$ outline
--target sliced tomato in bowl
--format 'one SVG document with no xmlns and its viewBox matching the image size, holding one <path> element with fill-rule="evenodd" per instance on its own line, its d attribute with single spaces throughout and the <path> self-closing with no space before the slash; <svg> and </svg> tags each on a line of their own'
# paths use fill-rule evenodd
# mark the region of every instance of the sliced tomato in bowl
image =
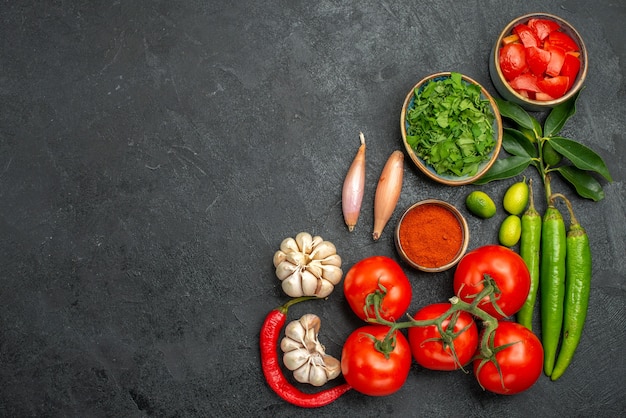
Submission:
<svg viewBox="0 0 626 418">
<path fill-rule="evenodd" d="M 569 77 L 565 76 L 557 76 L 555 77 L 547 77 L 543 79 L 537 81 L 537 85 L 541 91 L 553 98 L 557 98 L 563 96 L 567 91 L 569 84 Z"/>
<path fill-rule="evenodd" d="M 551 60 L 551 56 L 550 52 L 541 48 L 537 47 L 530 47 L 526 49 L 526 61 L 530 70 L 534 75 L 538 76 L 542 76 L 546 71 L 548 64 Z"/>
<path fill-rule="evenodd" d="M 566 53 L 563 64 L 560 74 L 569 77 L 568 91 L 573 84 L 577 76 L 580 69 L 581 65 L 580 59 L 575 55 L 571 53 Z"/>
<path fill-rule="evenodd" d="M 539 39 L 543 40 L 548 37 L 549 34 L 554 31 L 560 29 L 560 25 L 556 22 L 548 19 L 536 18 L 530 18 L 527 24 L 531 30 L 533 30 Z"/>
<path fill-rule="evenodd" d="M 528 25 L 522 23 L 517 25 L 513 28 L 513 32 L 518 35 L 524 47 L 527 48 L 533 46 L 537 47 L 541 45 L 541 42 L 535 33 L 531 29 Z"/>
<path fill-rule="evenodd" d="M 573 86 L 578 78 L 582 64 L 580 55 L 582 49 L 571 36 L 563 30 L 557 21 L 543 18 L 532 18 L 525 22 L 516 24 L 508 35 L 502 37 L 500 47 L 498 52 L 500 69 L 509 87 L 517 92 L 521 96 L 531 100 L 544 101 L 549 101 L 558 99 L 567 93 Z"/>
<path fill-rule="evenodd" d="M 566 52 L 571 51 L 578 51 L 579 49 L 577 44 L 570 36 L 563 32 L 559 31 L 554 31 L 549 34 L 548 39 L 550 45 L 562 47 Z"/>
<path fill-rule="evenodd" d="M 530 73 L 524 73 L 510 81 L 510 85 L 513 89 L 517 90 L 521 90 L 531 92 L 537 92 L 541 90 L 538 85 L 538 78 L 534 74 Z"/>
<path fill-rule="evenodd" d="M 565 58 L 565 50 L 558 46 L 550 44 L 546 49 L 550 55 L 550 59 L 545 70 L 546 75 L 554 77 L 559 75 L 561 71 Z"/>
<path fill-rule="evenodd" d="M 527 66 L 525 49 L 523 45 L 519 43 L 510 43 L 500 48 L 500 67 L 505 79 L 510 81 L 522 73 Z"/>
</svg>

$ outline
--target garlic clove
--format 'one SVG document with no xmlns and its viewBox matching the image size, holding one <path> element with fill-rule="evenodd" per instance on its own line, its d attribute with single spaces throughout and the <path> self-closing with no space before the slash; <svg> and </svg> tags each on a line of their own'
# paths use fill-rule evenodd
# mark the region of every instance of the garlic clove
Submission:
<svg viewBox="0 0 626 418">
<path fill-rule="evenodd" d="M 314 365 L 310 367 L 308 379 L 310 384 L 318 387 L 324 385 L 328 380 L 327 374 L 324 366 L 316 366 Z"/>
<path fill-rule="evenodd" d="M 328 280 L 320 279 L 319 281 L 321 285 L 317 292 L 316 296 L 319 298 L 325 298 L 329 296 L 332 292 L 334 289 L 334 285 L 330 282 Z"/>
<path fill-rule="evenodd" d="M 282 262 L 286 259 L 286 253 L 281 250 L 277 250 L 279 251 L 276 251 L 273 257 L 273 263 L 274 267 L 276 267 Z"/>
<path fill-rule="evenodd" d="M 297 266 L 306 266 L 308 256 L 305 254 L 298 252 L 291 252 L 286 254 L 286 261 L 287 261 Z"/>
<path fill-rule="evenodd" d="M 324 280 L 319 279 L 309 271 L 306 270 L 301 273 L 301 288 L 304 296 L 318 296 L 317 291 L 318 293 L 319 282 Z"/>
<path fill-rule="evenodd" d="M 306 349 L 302 348 L 284 353 L 283 358 L 283 362 L 286 368 L 293 371 L 298 369 L 307 364 L 311 355 Z"/>
<path fill-rule="evenodd" d="M 304 315 L 298 320 L 303 328 L 308 332 L 310 329 L 313 333 L 311 338 L 317 339 L 317 336 L 321 327 L 321 319 L 317 315 L 309 313 Z"/>
<path fill-rule="evenodd" d="M 276 276 L 281 280 L 283 280 L 294 273 L 298 270 L 297 266 L 293 264 L 286 260 L 284 260 L 276 266 Z M 320 270 L 320 274 L 321 276 L 321 272 Z"/>
<path fill-rule="evenodd" d="M 285 336 L 297 341 L 302 345 L 308 331 L 303 327 L 301 322 L 298 320 L 294 320 L 287 324 L 285 328 Z"/>
<path fill-rule="evenodd" d="M 312 240 L 311 248 L 311 252 L 312 251 L 323 242 L 324 242 L 324 239 L 320 236 L 314 236 Z"/>
<path fill-rule="evenodd" d="M 281 341 L 280 347 L 283 352 L 287 352 L 302 348 L 302 344 L 298 341 L 295 340 L 289 337 L 284 337 Z"/>
<path fill-rule="evenodd" d="M 306 334 L 303 341 L 304 348 L 306 348 L 309 352 L 313 353 L 321 349 L 323 353 L 323 348 L 319 342 L 317 338 L 317 332 L 311 328 L 306 330 Z"/>
<path fill-rule="evenodd" d="M 301 383 L 310 383 L 309 381 L 309 377 L 311 368 L 311 364 L 307 362 L 300 367 L 293 371 L 293 375 L 296 380 Z"/>
<path fill-rule="evenodd" d="M 296 272 L 282 281 L 282 289 L 288 296 L 293 297 L 299 297 L 305 295 L 303 291 L 302 284 L 302 274 L 298 269 Z"/>
<path fill-rule="evenodd" d="M 335 245 L 328 241 L 323 241 L 316 247 L 315 247 L 311 253 L 311 258 L 316 259 L 323 259 L 333 254 L 337 253 Z"/>
<path fill-rule="evenodd" d="M 306 267 L 306 270 L 313 274 L 314 276 L 318 277 L 322 277 L 323 272 L 321 264 L 315 260 L 311 260 Z"/>
<path fill-rule="evenodd" d="M 343 273 L 340 268 L 333 265 L 326 265 L 322 267 L 322 273 L 321 275 L 323 279 L 328 281 L 332 283 L 333 285 L 337 285 L 341 280 Z"/>
<path fill-rule="evenodd" d="M 296 235 L 296 236 L 295 240 L 298 246 L 300 252 L 305 253 L 303 254 L 308 254 L 310 253 L 312 248 L 313 238 L 309 233 L 305 232 L 301 232 Z"/>
<path fill-rule="evenodd" d="M 283 240 L 280 245 L 280 250 L 281 250 L 285 253 L 296 252 L 300 251 L 297 243 L 294 238 L 288 237 Z"/>
<path fill-rule="evenodd" d="M 341 267 L 342 262 L 341 258 L 338 254 L 334 254 L 329 256 L 322 259 L 318 259 L 317 261 L 323 265 L 333 265 L 339 267 Z"/>
<path fill-rule="evenodd" d="M 331 380 L 339 376 L 341 372 L 341 362 L 337 359 L 329 355 L 324 355 L 323 360 L 324 358 L 325 369 L 328 381 Z"/>
</svg>

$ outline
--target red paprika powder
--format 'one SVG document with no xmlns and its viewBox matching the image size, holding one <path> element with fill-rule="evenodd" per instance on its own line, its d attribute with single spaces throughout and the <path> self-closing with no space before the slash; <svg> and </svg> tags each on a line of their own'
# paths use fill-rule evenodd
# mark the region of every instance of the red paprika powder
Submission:
<svg viewBox="0 0 626 418">
<path fill-rule="evenodd" d="M 414 207 L 405 214 L 400 224 L 398 238 L 401 246 L 407 257 L 420 266 L 428 268 L 436 268 L 450 263 L 459 252 L 463 243 L 463 232 L 461 224 L 457 217 L 449 210 L 442 205 L 428 203 Z"/>
</svg>

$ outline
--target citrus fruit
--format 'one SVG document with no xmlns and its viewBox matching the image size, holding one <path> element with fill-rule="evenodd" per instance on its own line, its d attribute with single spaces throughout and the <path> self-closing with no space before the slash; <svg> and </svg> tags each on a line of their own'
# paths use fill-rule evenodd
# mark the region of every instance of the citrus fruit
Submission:
<svg viewBox="0 0 626 418">
<path fill-rule="evenodd" d="M 521 219 L 516 215 L 508 215 L 502 223 L 500 227 L 499 234 L 499 239 L 500 243 L 504 246 L 509 247 L 515 246 L 518 242 L 521 236 Z"/>
<path fill-rule="evenodd" d="M 479 191 L 473 191 L 467 196 L 466 201 L 466 205 L 470 212 L 476 216 L 483 218 L 489 218 L 495 215 L 496 211 L 496 207 L 493 201 L 485 192 Z"/>
<path fill-rule="evenodd" d="M 505 193 L 503 200 L 503 207 L 509 214 L 516 215 L 520 215 L 524 211 L 528 204 L 529 198 L 529 188 L 524 179 L 523 181 L 515 183 L 509 187 Z"/>
</svg>

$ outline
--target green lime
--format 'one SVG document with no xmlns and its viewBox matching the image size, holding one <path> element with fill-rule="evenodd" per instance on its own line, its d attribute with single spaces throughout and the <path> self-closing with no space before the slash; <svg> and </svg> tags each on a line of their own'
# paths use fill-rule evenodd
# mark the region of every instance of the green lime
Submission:
<svg viewBox="0 0 626 418">
<path fill-rule="evenodd" d="M 489 218 L 495 215 L 496 211 L 496 206 L 492 199 L 485 193 L 481 191 L 473 191 L 467 196 L 466 201 L 466 205 L 472 214 L 485 219 Z"/>
<path fill-rule="evenodd" d="M 529 199 L 529 187 L 525 180 L 515 183 L 509 187 L 505 193 L 503 200 L 503 208 L 509 213 L 513 215 L 520 215 L 527 207 Z"/>
<path fill-rule="evenodd" d="M 516 215 L 508 215 L 502 223 L 500 227 L 499 234 L 499 239 L 500 243 L 504 246 L 509 247 L 515 246 L 518 242 L 521 236 L 521 219 Z"/>
<path fill-rule="evenodd" d="M 546 164 L 550 166 L 554 166 L 558 164 L 562 159 L 562 155 L 557 152 L 552 146 L 549 141 L 545 141 L 542 149 L 542 153 L 543 159 Z"/>
</svg>

